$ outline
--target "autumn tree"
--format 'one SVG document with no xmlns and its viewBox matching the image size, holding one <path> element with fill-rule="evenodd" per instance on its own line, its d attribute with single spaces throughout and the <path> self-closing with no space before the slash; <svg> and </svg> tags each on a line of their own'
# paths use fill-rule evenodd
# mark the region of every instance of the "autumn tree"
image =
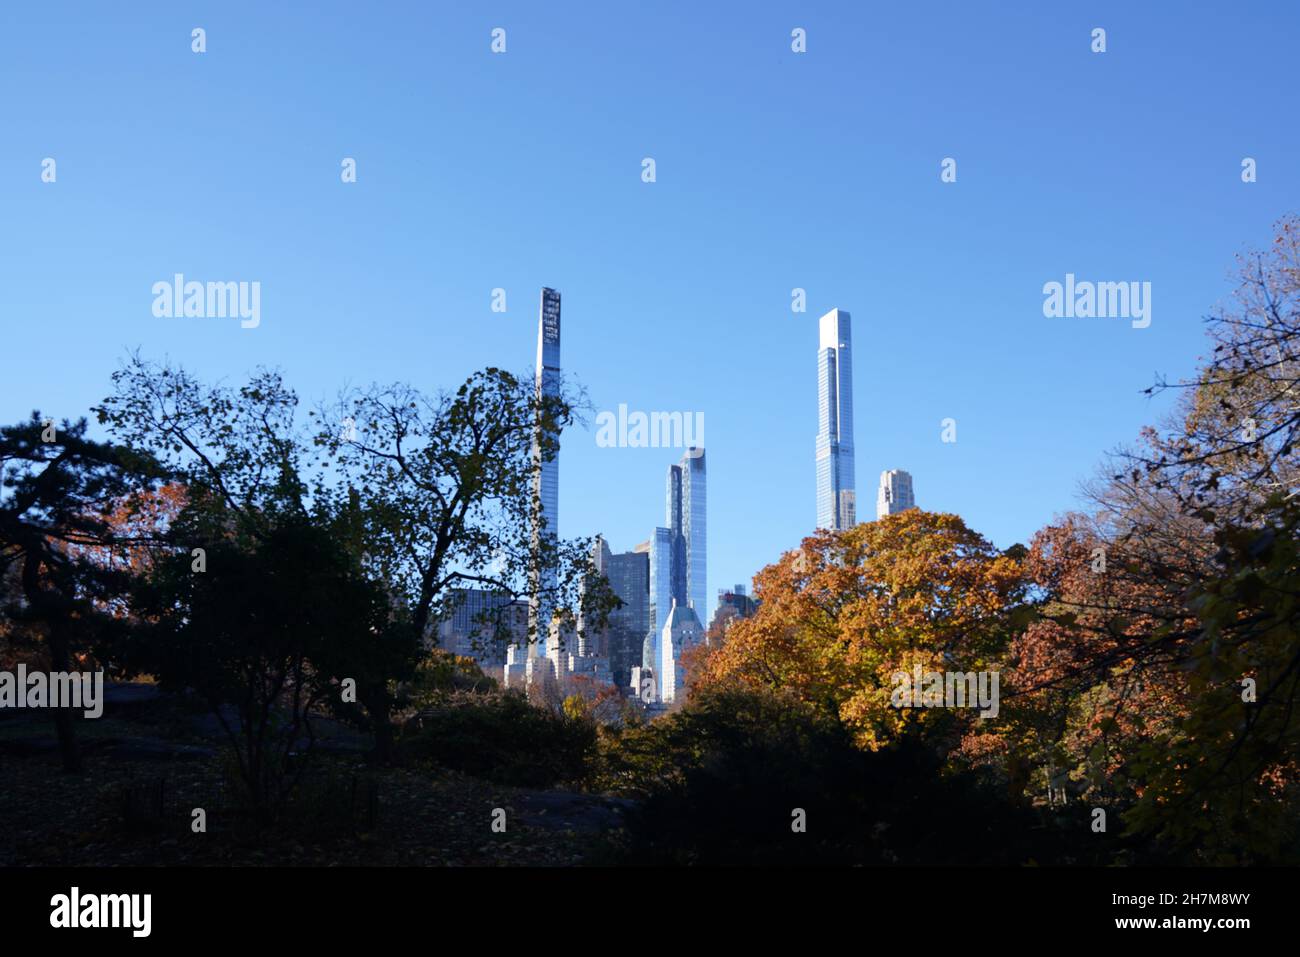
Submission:
<svg viewBox="0 0 1300 957">
<path fill-rule="evenodd" d="M 978 764 L 995 764 L 1005 771 L 1012 797 L 1022 798 L 1030 788 L 1054 802 L 1081 795 L 1096 803 L 1131 801 L 1142 787 L 1127 765 L 1137 749 L 1157 739 L 1184 710 L 1185 675 L 1175 666 L 1177 651 L 1193 639 L 1197 625 L 1185 605 L 1183 590 L 1190 570 L 1153 562 L 1145 546 L 1125 548 L 1125 541 L 1106 537 L 1106 526 L 1085 515 L 1070 514 L 1036 534 L 1025 557 L 1024 568 L 1035 599 L 1035 616 L 1010 644 L 1002 673 L 1002 713 L 997 721 L 970 728 L 961 753 Z M 1166 640 L 1163 649 L 1154 649 L 1151 637 L 1158 634 Z"/>
<path fill-rule="evenodd" d="M 1212 860 L 1269 860 L 1298 836 L 1293 823 L 1300 793 L 1297 708 L 1300 704 L 1300 644 L 1294 604 L 1300 581 L 1296 560 L 1296 496 L 1300 489 L 1296 443 L 1300 435 L 1300 219 L 1290 215 L 1279 221 L 1271 247 L 1241 257 L 1238 285 L 1228 303 L 1211 314 L 1207 329 L 1213 349 L 1194 377 L 1174 385 L 1161 381 L 1154 390 L 1181 392 L 1177 418 L 1146 435 L 1149 450 L 1125 456 L 1131 468 L 1116 473 L 1113 486 L 1176 499 L 1182 509 L 1177 525 L 1204 558 L 1184 591 L 1185 614 L 1195 617 L 1192 630 L 1177 615 L 1152 631 L 1145 656 L 1168 659 L 1186 681 L 1185 713 L 1134 759 L 1134 773 L 1146 782 L 1130 824 L 1163 836 Z M 1129 544 L 1149 533 L 1150 523 L 1123 536 Z"/>
<path fill-rule="evenodd" d="M 941 736 L 966 719 L 940 709 L 902 710 L 891 703 L 895 675 L 920 667 L 926 672 L 995 670 L 1015 627 L 1014 614 L 1025 598 L 1026 584 L 1020 560 L 1002 552 L 955 516 L 913 509 L 839 532 L 822 530 L 757 575 L 755 591 L 760 603 L 755 616 L 732 623 L 720 648 L 709 656 L 703 685 L 736 682 L 779 689 L 824 710 L 850 728 L 859 747 L 876 750 L 903 736 L 921 734 Z"/>
<path fill-rule="evenodd" d="M 1177 384 L 1160 381 L 1151 392 L 1178 392 L 1175 414 L 1159 427 L 1145 430 L 1139 447 L 1113 455 L 1104 477 L 1088 488 L 1096 512 L 1059 521 L 1036 536 L 1028 569 L 1045 597 L 1042 616 L 1012 647 L 1007 721 L 966 741 L 968 753 L 1003 759 L 1008 768 L 1053 777 L 1062 771 L 1091 800 L 1111 800 L 1123 809 L 1128 831 L 1159 837 L 1205 861 L 1269 860 L 1295 838 L 1297 671 L 1300 667 L 1294 601 L 1297 590 L 1295 513 L 1300 333 L 1300 227 L 1292 216 L 1280 222 L 1273 248 L 1244 258 L 1236 295 L 1208 321 L 1213 351 L 1194 377 Z"/>
<path fill-rule="evenodd" d="M 1292 215 L 1279 220 L 1271 247 L 1240 257 L 1238 284 L 1229 302 L 1211 315 L 1206 328 L 1214 349 L 1194 377 L 1174 384 L 1162 379 L 1148 391 L 1181 393 L 1178 414 L 1167 429 L 1152 429 L 1146 434 L 1151 451 L 1127 456 L 1142 471 L 1151 485 L 1174 492 L 1190 512 L 1212 524 L 1220 514 L 1249 524 L 1252 512 L 1274 493 L 1295 494 L 1300 468 L 1295 452 L 1300 436 L 1300 217 Z"/>
</svg>

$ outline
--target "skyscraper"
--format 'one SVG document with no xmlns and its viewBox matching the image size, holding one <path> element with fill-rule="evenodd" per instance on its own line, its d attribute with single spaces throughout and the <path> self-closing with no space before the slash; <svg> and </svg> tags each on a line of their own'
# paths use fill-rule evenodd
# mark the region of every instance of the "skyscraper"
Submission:
<svg viewBox="0 0 1300 957">
<path fill-rule="evenodd" d="M 882 472 L 878 491 L 876 513 L 877 519 L 915 507 L 912 478 L 909 472 L 899 470 L 890 470 Z"/>
<path fill-rule="evenodd" d="M 658 657 L 653 666 L 657 683 L 658 699 L 667 705 L 685 694 L 685 672 L 683 662 L 683 653 L 700 645 L 704 639 L 704 630 L 693 608 L 674 602 L 664 623 L 658 645 Z"/>
<path fill-rule="evenodd" d="M 645 667 L 654 668 L 658 667 L 660 635 L 673 603 L 672 590 L 673 568 L 673 542 L 670 528 L 655 528 L 649 543 L 649 627 L 646 634 L 642 662 Z"/>
<path fill-rule="evenodd" d="M 666 487 L 666 524 L 670 533 L 671 561 L 670 598 L 684 606 L 689 605 L 696 609 L 697 617 L 703 618 L 706 608 L 707 510 L 706 470 L 703 448 L 691 446 L 678 463 L 668 468 Z"/>
<path fill-rule="evenodd" d="M 681 477 L 681 533 L 683 538 L 685 599 L 687 604 L 695 610 L 697 619 L 704 621 L 707 615 L 707 486 L 704 448 L 694 446 L 687 449 L 677 467 Z"/>
<path fill-rule="evenodd" d="M 852 374 L 850 314 L 840 309 L 833 309 L 819 319 L 820 342 L 818 356 L 818 409 L 819 421 L 816 447 L 817 527 L 839 530 L 848 528 L 856 523 L 852 397 Z"/>
<path fill-rule="evenodd" d="M 553 545 L 558 533 L 558 453 L 548 461 L 543 461 L 541 447 L 542 429 L 540 419 L 535 426 L 532 446 L 534 517 L 531 533 L 533 546 L 533 565 L 530 571 L 530 626 L 534 639 L 529 650 L 530 657 L 539 655 L 550 631 L 556 576 L 552 561 L 543 562 L 542 538 L 546 538 L 552 545 L 547 551 L 553 553 Z M 538 397 L 560 395 L 560 334 L 561 296 L 556 290 L 544 287 L 541 291 L 535 383 Z M 535 519 L 539 510 L 541 521 Z"/>
<path fill-rule="evenodd" d="M 622 606 L 610 612 L 605 647 L 616 684 L 627 685 L 632 667 L 642 663 L 643 643 L 650 627 L 649 554 L 645 551 L 613 553 L 604 539 L 598 535 L 595 543 L 593 559 L 597 572 L 606 577 L 613 592 L 623 602 Z"/>
<path fill-rule="evenodd" d="M 524 643 L 527 639 L 528 606 L 526 602 L 517 601 L 508 593 L 486 589 L 457 587 L 450 590 L 437 625 L 438 646 L 455 654 L 472 658 L 485 667 L 498 667 L 505 662 L 507 645 Z"/>
<path fill-rule="evenodd" d="M 671 565 L 670 598 L 685 606 L 687 602 L 687 560 L 685 528 L 683 510 L 683 472 L 680 465 L 670 465 L 667 472 L 666 493 L 666 517 L 665 522 L 671 537 Z"/>
<path fill-rule="evenodd" d="M 710 631 L 714 628 L 726 629 L 732 621 L 753 616 L 758 606 L 757 601 L 747 594 L 746 586 L 738 584 L 729 589 L 719 589 L 717 596 L 717 605 L 710 623 Z"/>
</svg>

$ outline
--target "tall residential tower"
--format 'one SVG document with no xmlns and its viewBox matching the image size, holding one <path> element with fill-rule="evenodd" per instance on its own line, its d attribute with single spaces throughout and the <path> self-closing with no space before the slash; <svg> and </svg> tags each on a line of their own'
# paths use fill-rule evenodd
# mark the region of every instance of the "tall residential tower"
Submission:
<svg viewBox="0 0 1300 957">
<path fill-rule="evenodd" d="M 530 629 L 534 638 L 529 650 L 530 658 L 541 654 L 549 634 L 557 580 L 554 565 L 554 545 L 558 532 L 558 453 L 545 462 L 541 450 L 542 428 L 540 419 L 534 427 L 532 447 L 534 508 L 540 507 L 540 523 L 535 518 L 531 532 L 533 548 L 533 566 L 530 572 Z M 541 292 L 536 370 L 535 379 L 538 397 L 560 395 L 560 331 L 561 297 L 556 290 L 544 287 Z"/>
<path fill-rule="evenodd" d="M 672 598 L 682 605 L 688 605 L 695 609 L 698 618 L 703 620 L 707 606 L 707 491 L 705 451 L 702 447 L 692 446 L 686 450 L 678 464 L 669 467 L 667 476 L 666 519 L 672 538 Z"/>
<path fill-rule="evenodd" d="M 912 478 L 909 472 L 901 470 L 890 470 L 882 472 L 878 492 L 876 514 L 877 519 L 915 507 Z"/>
<path fill-rule="evenodd" d="M 683 530 L 686 546 L 686 570 L 687 602 L 700 622 L 706 620 L 708 610 L 707 571 L 707 489 L 705 459 L 705 450 L 701 447 L 689 447 L 680 462 L 683 479 Z"/>
<path fill-rule="evenodd" d="M 820 342 L 818 356 L 818 431 L 816 445 L 817 527 L 838 530 L 856 525 L 852 396 L 852 374 L 850 313 L 840 309 L 833 309 L 819 319 Z"/>
<path fill-rule="evenodd" d="M 619 685 L 627 685 L 633 667 L 642 663 L 643 644 L 650 627 L 650 568 L 648 552 L 637 550 L 625 553 L 613 553 L 603 537 L 597 536 L 593 552 L 593 559 L 597 573 L 605 575 L 611 589 L 624 604 L 610 612 L 604 646 L 615 682 Z"/>
<path fill-rule="evenodd" d="M 693 620 L 699 625 L 707 615 L 707 502 L 705 450 L 698 446 L 690 446 L 679 461 L 668 469 L 666 487 L 666 527 L 656 528 L 650 541 L 637 549 L 649 551 L 649 625 L 642 656 L 643 668 L 657 670 L 662 664 L 664 628 L 674 607 L 682 609 L 676 620 L 680 623 L 688 619 L 687 608 L 693 612 Z"/>
</svg>

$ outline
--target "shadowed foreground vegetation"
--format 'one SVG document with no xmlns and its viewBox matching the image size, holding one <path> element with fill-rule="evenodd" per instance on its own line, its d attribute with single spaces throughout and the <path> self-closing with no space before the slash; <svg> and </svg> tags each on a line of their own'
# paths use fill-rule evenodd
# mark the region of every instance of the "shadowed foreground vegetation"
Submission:
<svg viewBox="0 0 1300 957">
<path fill-rule="evenodd" d="M 842 531 L 819 531 L 778 556 L 755 577 L 756 614 L 719 628 L 682 658 L 689 695 L 648 725 L 639 703 L 596 688 L 533 700 L 501 691 L 471 662 L 434 647 L 464 588 L 486 589 L 500 601 L 476 623 L 485 647 L 513 640 L 508 609 L 540 587 L 562 623 L 598 640 L 617 601 L 591 561 L 591 542 L 532 535 L 542 516 L 531 478 L 581 408 L 578 395 L 541 395 L 529 379 L 488 368 L 438 396 L 399 384 L 352 391 L 304 417 L 278 373 L 260 370 L 238 389 L 200 384 L 182 369 L 130 357 L 94 415 L 107 436 L 95 439 L 87 422 L 42 417 L 0 428 L 0 667 L 104 673 L 116 688 L 100 721 L 84 721 L 70 709 L 0 713 L 0 863 L 156 863 L 1117 864 L 1296 864 L 1300 854 L 1300 219 L 1287 217 L 1269 248 L 1244 259 L 1236 298 L 1208 321 L 1212 353 L 1191 379 L 1152 387 L 1179 394 L 1172 416 L 1111 456 L 1087 492 L 1090 510 L 1060 515 L 1024 544 L 998 549 L 957 515 L 909 510 Z M 898 697 L 910 674 L 997 676 L 996 708 Z"/>
<path fill-rule="evenodd" d="M 7 822 L 0 843 L 0 864 L 149 865 L 606 865 L 1067 864 L 1172 861 L 1149 846 L 1089 831 L 1086 809 L 1016 805 L 1008 800 L 1004 784 L 978 773 L 953 774 L 920 744 L 867 753 L 854 746 L 850 734 L 793 700 L 747 691 L 701 694 L 689 707 L 659 721 L 616 728 L 553 713 L 517 695 L 488 691 L 467 702 L 461 694 L 408 725 L 398 740 L 397 761 L 379 766 L 367 758 L 367 740 L 342 726 L 327 727 L 311 767 L 272 824 L 261 821 L 247 802 L 220 738 L 195 702 L 157 696 L 142 704 L 109 706 L 104 719 L 83 724 L 83 774 L 71 779 L 63 771 L 46 716 L 0 721 L 0 817 Z M 192 811 L 205 809 L 207 832 L 194 834 Z M 505 810 L 505 833 L 492 830 L 497 808 Z M 806 816 L 806 831 L 792 830 L 795 808 Z"/>
</svg>

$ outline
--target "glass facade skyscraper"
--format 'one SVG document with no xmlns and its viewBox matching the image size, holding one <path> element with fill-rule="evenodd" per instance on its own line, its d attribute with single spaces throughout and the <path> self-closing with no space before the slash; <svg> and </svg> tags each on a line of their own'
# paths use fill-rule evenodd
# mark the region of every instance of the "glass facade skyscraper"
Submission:
<svg viewBox="0 0 1300 957">
<path fill-rule="evenodd" d="M 545 536 L 553 543 L 558 533 L 558 453 L 548 461 L 542 461 L 539 422 L 535 429 L 532 447 L 534 509 L 540 509 L 541 522 L 534 521 L 532 532 L 534 563 L 531 571 L 530 626 L 535 639 L 530 646 L 529 656 L 540 655 L 549 632 L 556 578 L 553 566 L 547 561 L 547 568 L 539 568 L 540 537 Z M 538 396 L 558 396 L 560 392 L 560 334 L 561 296 L 555 289 L 543 288 L 541 292 L 535 381 Z"/>
<path fill-rule="evenodd" d="M 695 610 L 697 618 L 702 621 L 706 619 L 708 598 L 706 569 L 707 559 L 707 486 L 704 448 L 692 447 L 686 451 L 677 467 L 681 477 L 681 519 L 684 559 L 685 602 Z"/>
<path fill-rule="evenodd" d="M 852 370 L 850 313 L 833 308 L 819 320 L 818 385 L 818 430 L 816 444 L 816 501 L 818 527 L 839 530 L 856 525 L 852 396 Z"/>
<path fill-rule="evenodd" d="M 527 640 L 527 604 L 513 599 L 509 593 L 477 588 L 452 588 L 449 593 L 437 625 L 438 646 L 452 653 L 475 659 L 482 666 L 500 666 L 506 661 L 506 649 L 509 644 L 521 644 Z"/>
<path fill-rule="evenodd" d="M 666 486 L 666 527 L 656 529 L 648 545 L 650 558 L 650 632 L 646 644 L 646 654 L 650 655 L 651 644 L 657 650 L 644 660 L 647 667 L 658 661 L 660 634 L 674 602 L 679 606 L 694 608 L 697 619 L 703 619 L 707 613 L 707 486 L 704 448 L 691 446 L 678 463 L 668 467 Z"/>
<path fill-rule="evenodd" d="M 673 568 L 673 541 L 671 529 L 659 527 L 655 529 L 649 544 L 649 627 L 646 635 L 642 663 L 645 667 L 656 668 L 659 657 L 659 637 L 673 603 L 672 590 Z"/>
<path fill-rule="evenodd" d="M 687 588 L 687 559 L 685 529 L 683 510 L 683 472 L 680 465 L 671 465 L 667 472 L 666 495 L 666 524 L 671 534 L 671 565 L 670 596 L 679 603 L 685 605 L 688 599 Z"/>
<path fill-rule="evenodd" d="M 603 538 L 597 535 L 593 558 L 597 572 L 606 576 L 612 590 L 623 602 L 622 606 L 610 612 L 604 653 L 608 655 L 610 668 L 617 685 L 627 685 L 632 668 L 641 664 L 643 643 L 650 626 L 649 555 L 642 551 L 613 553 Z"/>
</svg>

